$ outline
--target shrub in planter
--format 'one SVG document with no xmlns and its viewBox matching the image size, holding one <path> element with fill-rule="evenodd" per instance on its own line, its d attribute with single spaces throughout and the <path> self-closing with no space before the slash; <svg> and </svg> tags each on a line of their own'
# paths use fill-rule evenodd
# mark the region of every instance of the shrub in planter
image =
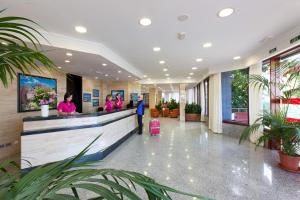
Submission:
<svg viewBox="0 0 300 200">
<path fill-rule="evenodd" d="M 179 114 L 179 103 L 177 103 L 175 99 L 171 99 L 170 103 L 169 101 L 168 107 L 170 111 L 170 117 L 176 118 Z"/>
<path fill-rule="evenodd" d="M 300 66 L 298 61 L 289 61 L 281 63 L 279 67 L 275 69 L 278 74 L 280 74 L 281 79 L 277 83 L 271 82 L 263 76 L 257 75 L 250 75 L 249 80 L 249 84 L 255 88 L 261 89 L 263 88 L 270 91 L 270 88 L 280 88 L 280 96 L 276 96 L 276 102 L 281 102 L 281 105 L 275 113 L 270 113 L 266 111 L 250 126 L 244 130 L 240 138 L 240 143 L 246 140 L 248 140 L 251 134 L 255 134 L 260 128 L 267 127 L 269 130 L 257 139 L 256 146 L 271 140 L 276 141 L 277 148 L 279 151 L 280 162 L 279 166 L 285 170 L 300 173 L 299 163 L 300 161 L 300 122 L 288 119 L 288 113 L 291 101 L 292 103 L 294 97 L 299 97 L 300 85 Z"/>
<path fill-rule="evenodd" d="M 197 104 L 193 103 L 191 104 L 186 104 L 185 111 L 185 117 L 186 121 L 200 121 L 201 119 L 201 106 Z"/>
</svg>

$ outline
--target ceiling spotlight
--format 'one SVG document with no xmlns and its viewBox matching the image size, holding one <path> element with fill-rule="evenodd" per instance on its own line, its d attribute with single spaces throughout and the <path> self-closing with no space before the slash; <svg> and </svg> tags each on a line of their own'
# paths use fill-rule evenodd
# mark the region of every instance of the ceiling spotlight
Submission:
<svg viewBox="0 0 300 200">
<path fill-rule="evenodd" d="M 65 60 L 66 63 L 70 63 L 70 61 L 69 60 Z"/>
<path fill-rule="evenodd" d="M 78 33 L 86 33 L 87 31 L 87 29 L 85 27 L 81 26 L 76 26 L 75 29 Z"/>
<path fill-rule="evenodd" d="M 234 9 L 232 8 L 224 8 L 226 9 L 222 9 L 222 10 L 218 12 L 218 16 L 222 18 L 227 17 L 233 14 L 234 13 Z"/>
<path fill-rule="evenodd" d="M 198 58 L 197 57 L 196 62 L 202 62 L 204 60 L 202 58 Z"/>
<path fill-rule="evenodd" d="M 147 26 L 151 25 L 152 22 L 150 18 L 144 18 L 140 19 L 139 23 L 143 26 Z"/>
<path fill-rule="evenodd" d="M 192 67 L 192 70 L 197 70 L 199 68 L 196 67 Z"/>
<path fill-rule="evenodd" d="M 167 80 L 170 80 L 170 77 L 167 77 Z"/>
<path fill-rule="evenodd" d="M 131 78 L 133 76 L 129 75 L 128 74 L 128 78 Z"/>
<path fill-rule="evenodd" d="M 165 76 L 168 76 L 166 77 L 171 76 L 169 74 L 165 74 Z"/>
<path fill-rule="evenodd" d="M 122 73 L 121 69 L 120 71 L 119 69 L 118 73 Z"/>
<path fill-rule="evenodd" d="M 144 78 L 147 78 L 147 75 L 143 75 Z"/>
<path fill-rule="evenodd" d="M 189 77 L 186 78 L 191 79 L 190 75 Z"/>
<path fill-rule="evenodd" d="M 118 76 L 116 79 L 117 80 L 119 80 Z"/>
<path fill-rule="evenodd" d="M 152 79 L 150 78 L 146 79 L 149 81 Z"/>
<path fill-rule="evenodd" d="M 105 77 L 108 77 L 108 74 L 105 74 Z"/>
<path fill-rule="evenodd" d="M 210 42 L 203 44 L 203 48 L 208 48 L 212 46 L 212 43 L 208 43 Z"/>
<path fill-rule="evenodd" d="M 159 47 L 153 47 L 153 51 L 156 52 L 158 52 L 162 49 Z"/>
<path fill-rule="evenodd" d="M 160 63 L 158 64 L 162 64 L 162 65 L 166 63 L 166 62 L 162 60 L 158 62 Z"/>
<path fill-rule="evenodd" d="M 95 77 L 95 79 L 98 79 L 98 77 Z"/>
<path fill-rule="evenodd" d="M 236 56 L 232 58 L 235 60 L 238 60 L 242 58 L 240 56 Z"/>
<path fill-rule="evenodd" d="M 107 66 L 107 64 L 105 63 L 103 63 L 102 66 Z"/>
<path fill-rule="evenodd" d="M 165 72 L 169 70 L 166 68 L 163 69 L 164 73 Z"/>
<path fill-rule="evenodd" d="M 62 67 L 58 66 L 58 69 L 62 69 Z"/>
<path fill-rule="evenodd" d="M 189 75 L 193 76 L 195 74 L 193 73 L 189 73 Z"/>
<path fill-rule="evenodd" d="M 68 56 L 72 56 L 72 53 L 69 52 L 65 54 Z"/>
</svg>

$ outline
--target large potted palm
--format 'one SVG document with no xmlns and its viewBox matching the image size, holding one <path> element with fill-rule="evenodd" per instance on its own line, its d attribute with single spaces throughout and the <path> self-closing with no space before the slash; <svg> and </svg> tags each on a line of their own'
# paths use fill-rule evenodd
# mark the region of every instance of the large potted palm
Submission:
<svg viewBox="0 0 300 200">
<path fill-rule="evenodd" d="M 272 102 L 276 104 L 277 109 L 275 111 L 271 112 L 264 111 L 263 113 L 254 123 L 244 130 L 240 138 L 240 143 L 246 140 L 248 140 L 251 134 L 255 134 L 258 130 L 262 128 L 266 130 L 264 134 L 257 139 L 256 146 L 270 140 L 277 141 L 277 147 L 280 159 L 279 167 L 289 171 L 300 173 L 300 169 L 299 165 L 300 159 L 300 123 L 294 120 L 289 117 L 290 107 L 299 93 L 300 89 L 300 69 L 298 61 L 287 61 L 282 63 L 275 69 L 271 69 L 276 73 L 279 80 L 275 82 L 270 81 L 263 76 L 259 75 L 250 75 L 249 82 L 250 87 L 260 89 L 264 88 L 270 92 L 274 98 L 273 98 Z M 276 88 L 279 95 L 272 94 L 272 88 Z"/>
<path fill-rule="evenodd" d="M 89 145 L 77 155 L 69 159 L 40 166 L 31 170 L 30 172 L 22 172 L 16 162 L 12 161 L 5 161 L 0 164 L 0 200 L 27 200 L 31 199 L 50 200 L 72 200 L 87 199 L 82 195 L 82 191 L 87 191 L 93 194 L 93 200 L 99 199 L 106 199 L 113 200 L 122 199 L 141 200 L 140 194 L 143 190 L 149 199 L 156 199 L 167 200 L 172 199 L 168 193 L 175 193 L 193 197 L 199 199 L 209 199 L 201 196 L 182 192 L 160 184 L 151 178 L 143 175 L 139 173 L 122 170 L 93 168 L 94 163 L 88 162 L 80 162 L 81 158 L 89 149 L 94 142 L 99 139 L 100 135 Z M 34 70 L 40 72 L 42 66 L 50 70 L 56 69 L 54 63 L 40 50 L 40 46 L 35 34 L 40 35 L 38 31 L 30 26 L 35 23 L 29 19 L 18 17 L 0 17 L 0 80 L 5 87 L 8 87 L 10 82 L 15 78 L 18 71 L 30 73 Z M 33 47 L 31 49 L 24 39 L 25 37 Z"/>
</svg>

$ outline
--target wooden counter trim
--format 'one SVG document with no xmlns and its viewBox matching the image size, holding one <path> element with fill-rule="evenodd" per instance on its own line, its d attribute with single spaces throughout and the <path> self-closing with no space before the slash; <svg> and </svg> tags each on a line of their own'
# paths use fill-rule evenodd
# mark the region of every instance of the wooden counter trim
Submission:
<svg viewBox="0 0 300 200">
<path fill-rule="evenodd" d="M 91 125 L 76 126 L 72 127 L 57 128 L 47 129 L 40 130 L 28 131 L 23 131 L 21 134 L 21 136 L 31 135 L 38 134 L 48 133 L 55 132 L 71 130 L 83 129 L 88 128 L 101 127 L 115 122 L 131 116 L 136 115 L 136 113 L 132 113 L 132 114 L 127 115 L 111 120 L 104 122 L 99 123 Z"/>
</svg>

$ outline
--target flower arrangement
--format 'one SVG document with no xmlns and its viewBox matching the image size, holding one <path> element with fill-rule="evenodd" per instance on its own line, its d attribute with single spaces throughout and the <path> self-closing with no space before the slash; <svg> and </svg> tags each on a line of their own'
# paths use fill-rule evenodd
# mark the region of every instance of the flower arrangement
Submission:
<svg viewBox="0 0 300 200">
<path fill-rule="evenodd" d="M 38 105 L 47 105 L 55 103 L 57 95 L 52 89 L 48 88 L 41 87 L 37 87 L 36 89 L 35 87 L 33 101 L 34 102 Z"/>
</svg>

